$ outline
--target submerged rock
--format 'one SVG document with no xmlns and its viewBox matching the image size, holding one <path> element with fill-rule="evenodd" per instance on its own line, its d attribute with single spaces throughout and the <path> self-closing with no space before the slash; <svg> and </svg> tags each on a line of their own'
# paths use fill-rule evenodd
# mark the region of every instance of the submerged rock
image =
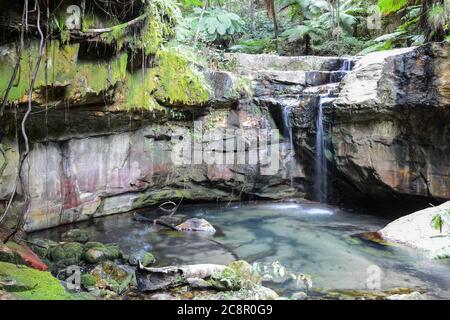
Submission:
<svg viewBox="0 0 450 320">
<path fill-rule="evenodd" d="M 193 218 L 189 219 L 177 226 L 177 229 L 181 231 L 194 232 L 202 232 L 212 234 L 216 233 L 216 229 L 207 221 L 205 219 Z"/>
<path fill-rule="evenodd" d="M 78 229 L 73 229 L 66 232 L 61 235 L 61 240 L 65 242 L 74 242 L 85 243 L 89 241 L 89 236 L 87 231 Z"/>
</svg>

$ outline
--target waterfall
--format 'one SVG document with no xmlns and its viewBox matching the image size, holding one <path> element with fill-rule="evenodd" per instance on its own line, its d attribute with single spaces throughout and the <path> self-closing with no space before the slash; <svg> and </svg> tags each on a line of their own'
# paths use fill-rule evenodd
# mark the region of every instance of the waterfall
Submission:
<svg viewBox="0 0 450 320">
<path fill-rule="evenodd" d="M 327 169 L 326 146 L 325 138 L 324 121 L 324 116 L 323 109 L 324 103 L 330 99 L 331 92 L 330 91 L 325 95 L 320 96 L 318 112 L 316 123 L 316 151 L 315 174 L 315 189 L 316 199 L 321 202 L 325 202 L 327 199 Z"/>
<path fill-rule="evenodd" d="M 351 71 L 352 69 L 352 60 L 346 59 L 345 59 L 342 67 L 341 70 L 342 71 L 347 73 Z"/>
<path fill-rule="evenodd" d="M 290 177 L 291 185 L 292 187 L 293 185 L 293 180 L 292 175 L 294 167 L 295 149 L 294 150 L 293 135 L 293 131 L 291 122 L 292 108 L 291 106 L 288 105 L 284 106 L 282 111 L 283 129 L 283 136 L 289 139 L 289 151 L 287 167 L 288 176 Z"/>
<path fill-rule="evenodd" d="M 327 94 L 320 96 L 318 108 L 318 113 L 316 123 L 316 150 L 315 173 L 315 196 L 317 201 L 326 203 L 328 195 L 327 166 L 327 152 L 330 152 L 325 139 L 326 132 L 324 122 L 324 105 L 334 100 L 332 87 L 329 86 Z M 330 79 L 330 83 L 340 82 L 352 69 L 352 60 L 345 59 L 340 70 L 333 73 Z"/>
</svg>

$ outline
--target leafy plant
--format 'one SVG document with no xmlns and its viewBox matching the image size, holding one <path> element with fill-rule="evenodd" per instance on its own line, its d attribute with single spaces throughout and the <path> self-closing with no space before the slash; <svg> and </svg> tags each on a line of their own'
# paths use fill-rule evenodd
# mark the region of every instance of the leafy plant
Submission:
<svg viewBox="0 0 450 320">
<path fill-rule="evenodd" d="M 450 215 L 450 211 L 446 212 L 442 212 L 435 215 L 432 219 L 431 224 L 434 229 L 439 230 L 440 233 L 442 234 L 443 229 L 446 224 L 449 224 Z"/>
<path fill-rule="evenodd" d="M 194 8 L 192 14 L 185 18 L 180 29 L 176 32 L 180 32 L 177 36 L 178 41 L 186 43 L 191 42 L 196 36 L 200 42 L 208 44 L 219 42 L 227 42 L 234 36 L 239 34 L 244 31 L 245 22 L 236 14 L 220 8 L 205 9 L 204 11 L 200 8 Z"/>
<path fill-rule="evenodd" d="M 379 8 L 382 13 L 387 14 L 395 13 L 406 6 L 408 2 L 407 0 L 379 0 L 378 3 Z"/>
<path fill-rule="evenodd" d="M 378 5 L 382 13 L 388 16 L 398 12 L 403 18 L 411 13 L 411 8 L 415 9 L 415 15 L 418 17 L 413 19 L 408 19 L 409 26 L 414 26 L 415 32 L 418 30 L 422 33 L 427 40 L 442 41 L 448 34 L 448 25 L 450 18 L 450 4 L 448 0 L 425 0 L 421 1 L 409 0 L 379 0 Z"/>
<path fill-rule="evenodd" d="M 258 263 L 253 263 L 253 268 L 254 272 L 261 274 L 266 281 L 275 280 L 284 280 L 291 279 L 295 281 L 297 287 L 301 286 L 305 286 L 307 292 L 311 288 L 313 284 L 311 276 L 302 273 L 298 274 L 294 274 L 287 271 L 286 267 L 283 266 L 278 260 L 268 265 L 262 265 Z"/>
</svg>

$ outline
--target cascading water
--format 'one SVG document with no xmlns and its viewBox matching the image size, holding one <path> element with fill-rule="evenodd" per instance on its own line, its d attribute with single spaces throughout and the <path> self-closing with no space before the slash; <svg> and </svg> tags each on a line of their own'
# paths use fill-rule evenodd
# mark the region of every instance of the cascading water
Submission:
<svg viewBox="0 0 450 320">
<path fill-rule="evenodd" d="M 316 123 L 316 151 L 315 174 L 315 192 L 316 200 L 320 202 L 326 202 L 328 197 L 327 164 L 327 154 L 329 151 L 326 141 L 326 134 L 324 116 L 324 105 L 334 100 L 332 87 L 331 89 L 330 85 L 327 94 L 320 96 L 318 108 L 318 113 Z M 352 60 L 344 60 L 343 64 L 340 70 L 331 75 L 330 83 L 335 83 L 341 81 L 352 69 Z"/>
<path fill-rule="evenodd" d="M 283 107 L 282 113 L 283 127 L 284 132 L 283 133 L 284 136 L 289 139 L 289 151 L 287 167 L 288 175 L 291 181 L 291 186 L 293 185 L 293 181 L 292 174 L 294 163 L 295 152 L 293 140 L 293 133 L 291 121 L 292 109 L 292 107 L 288 105 Z"/>
<path fill-rule="evenodd" d="M 315 175 L 315 191 L 317 200 L 324 203 L 327 199 L 327 167 L 326 150 L 326 146 L 324 124 L 324 116 L 323 107 L 325 103 L 330 99 L 330 91 L 325 95 L 321 95 L 319 102 L 318 114 L 316 122 L 316 152 Z"/>
<path fill-rule="evenodd" d="M 341 71 L 348 73 L 349 72 L 352 70 L 352 62 L 353 64 L 352 60 L 346 59 L 345 61 L 344 59 L 343 65 L 341 69 Z"/>
</svg>

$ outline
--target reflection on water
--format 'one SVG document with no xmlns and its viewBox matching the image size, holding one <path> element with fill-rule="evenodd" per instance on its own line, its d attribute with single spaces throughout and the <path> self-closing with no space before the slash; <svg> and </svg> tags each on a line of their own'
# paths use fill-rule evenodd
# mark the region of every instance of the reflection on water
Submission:
<svg viewBox="0 0 450 320">
<path fill-rule="evenodd" d="M 130 214 L 108 217 L 67 227 L 62 227 L 33 234 L 33 237 L 48 237 L 57 241 L 60 234 L 70 228 L 82 228 L 88 230 L 92 241 L 117 242 L 125 253 L 142 249 L 152 251 L 158 259 L 159 265 L 206 263 L 228 264 L 236 258 L 268 265 L 277 260 L 292 273 L 304 273 L 312 276 L 314 287 L 330 289 L 366 289 L 371 267 L 376 266 L 382 269 L 381 290 L 403 287 L 426 290 L 429 298 L 450 298 L 450 263 L 442 261 L 430 261 L 419 253 L 395 247 L 387 247 L 363 241 L 351 235 L 367 231 L 376 231 L 389 222 L 381 218 L 343 211 L 332 207 L 316 204 L 272 203 L 239 205 L 233 204 L 227 208 L 216 205 L 183 205 L 177 213 L 180 218 L 193 217 L 205 218 L 217 228 L 218 232 L 213 236 L 196 233 L 181 233 L 165 229 L 155 225 L 134 221 Z M 291 282 L 287 282 L 276 289 L 282 293 L 295 290 Z M 150 217 L 157 216 L 157 212 L 148 211 L 142 214 Z"/>
</svg>

